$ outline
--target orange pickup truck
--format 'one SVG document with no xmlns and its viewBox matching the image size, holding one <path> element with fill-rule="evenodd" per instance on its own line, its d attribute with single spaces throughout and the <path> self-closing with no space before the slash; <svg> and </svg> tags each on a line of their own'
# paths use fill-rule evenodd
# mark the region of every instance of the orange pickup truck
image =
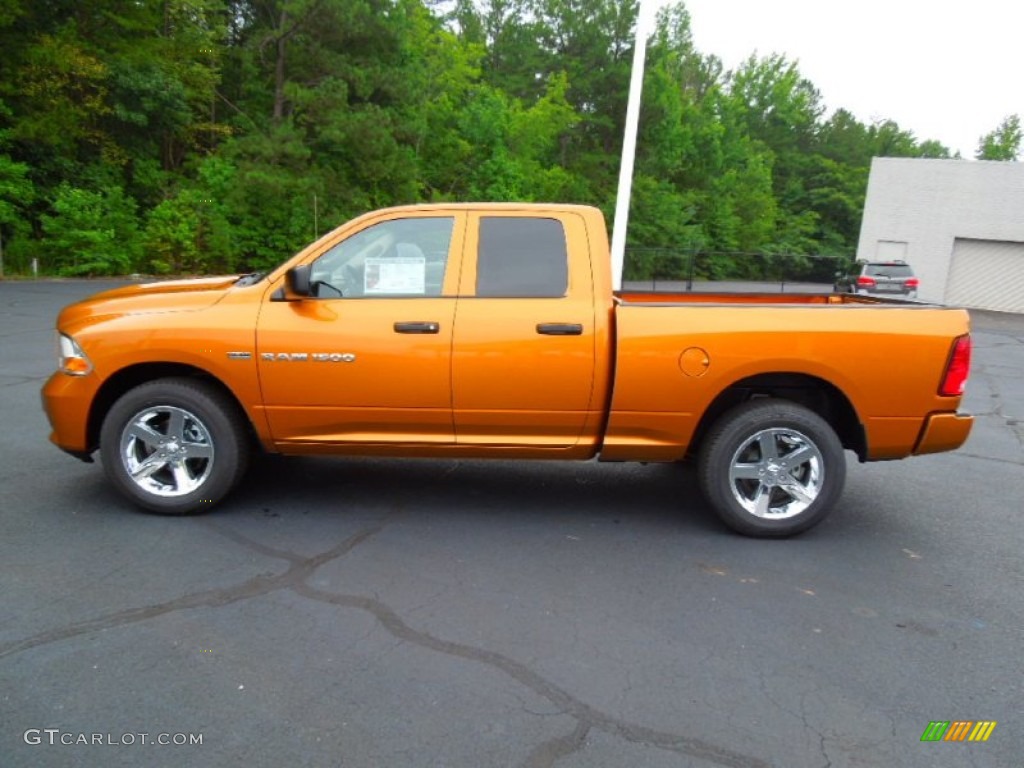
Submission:
<svg viewBox="0 0 1024 768">
<path fill-rule="evenodd" d="M 606 228 L 601 212 L 589 206 L 474 204 L 414 206 L 377 211 L 352 220 L 309 246 L 269 274 L 160 282 L 114 289 L 65 308 L 58 318 L 59 368 L 42 390 L 55 445 L 86 461 L 97 448 L 110 481 L 139 505 L 157 512 L 182 515 L 218 503 L 241 479 L 253 448 L 284 454 L 320 454 L 667 462 L 696 458 L 701 489 L 726 525 L 751 536 L 787 536 L 814 526 L 835 505 L 845 480 L 845 448 L 866 462 L 955 449 L 966 440 L 973 418 L 957 413 L 970 363 L 969 321 L 963 310 L 845 295 L 651 294 L 613 291 Z"/>
</svg>

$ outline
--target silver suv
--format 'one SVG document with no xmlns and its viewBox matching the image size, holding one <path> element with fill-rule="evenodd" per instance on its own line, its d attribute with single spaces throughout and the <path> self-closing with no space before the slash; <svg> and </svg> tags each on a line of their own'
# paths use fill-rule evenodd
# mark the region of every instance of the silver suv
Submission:
<svg viewBox="0 0 1024 768">
<path fill-rule="evenodd" d="M 835 292 L 846 292 L 867 295 L 898 296 L 911 299 L 916 298 L 919 284 L 919 280 L 915 275 L 910 265 L 903 261 L 858 261 L 850 273 L 837 273 L 834 288 Z"/>
</svg>

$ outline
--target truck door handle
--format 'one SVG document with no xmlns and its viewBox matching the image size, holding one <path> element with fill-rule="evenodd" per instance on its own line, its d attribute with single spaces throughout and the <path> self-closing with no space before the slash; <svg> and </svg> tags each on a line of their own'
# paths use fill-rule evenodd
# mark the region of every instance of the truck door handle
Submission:
<svg viewBox="0 0 1024 768">
<path fill-rule="evenodd" d="M 395 333 L 408 334 L 438 334 L 440 327 L 439 323 L 433 322 L 395 322 L 393 327 Z"/>
<path fill-rule="evenodd" d="M 568 336 L 573 335 L 582 335 L 583 331 L 583 324 L 559 323 L 543 323 L 536 326 L 536 333 L 543 335 Z"/>
</svg>

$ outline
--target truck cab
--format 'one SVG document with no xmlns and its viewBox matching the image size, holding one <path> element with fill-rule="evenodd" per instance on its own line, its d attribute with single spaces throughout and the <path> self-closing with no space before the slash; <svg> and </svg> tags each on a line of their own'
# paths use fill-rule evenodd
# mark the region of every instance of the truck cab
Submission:
<svg viewBox="0 0 1024 768">
<path fill-rule="evenodd" d="M 402 445 L 404 450 L 435 447 L 492 447 L 519 457 L 564 454 L 567 459 L 596 449 L 608 391 L 610 287 L 597 298 L 590 253 L 607 251 L 606 241 L 593 242 L 587 224 L 591 209 L 493 206 L 390 210 L 366 217 L 322 241 L 296 265 L 270 278 L 256 329 L 256 359 L 263 397 L 262 409 L 273 443 L 280 447 L 326 447 Z"/>
</svg>

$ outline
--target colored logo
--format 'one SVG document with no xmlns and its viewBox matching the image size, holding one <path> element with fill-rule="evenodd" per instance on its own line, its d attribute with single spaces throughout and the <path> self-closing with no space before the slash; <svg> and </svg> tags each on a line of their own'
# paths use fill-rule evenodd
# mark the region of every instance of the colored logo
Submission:
<svg viewBox="0 0 1024 768">
<path fill-rule="evenodd" d="M 959 742 L 984 742 L 988 740 L 997 725 L 997 721 L 931 721 L 924 731 L 920 740 L 930 742 L 942 741 Z"/>
</svg>

